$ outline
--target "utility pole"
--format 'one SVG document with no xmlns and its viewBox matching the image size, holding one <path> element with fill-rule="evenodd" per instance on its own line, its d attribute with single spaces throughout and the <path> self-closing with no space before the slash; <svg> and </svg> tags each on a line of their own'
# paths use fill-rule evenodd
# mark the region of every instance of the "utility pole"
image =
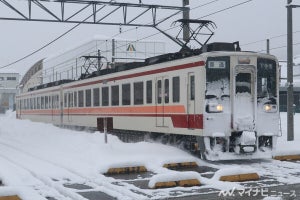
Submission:
<svg viewBox="0 0 300 200">
<path fill-rule="evenodd" d="M 112 39 L 112 54 L 111 63 L 111 67 L 114 68 L 115 66 L 115 39 Z"/>
<path fill-rule="evenodd" d="M 270 54 L 270 41 L 271 40 L 267 39 L 266 44 L 267 45 L 266 48 L 266 53 L 269 54 Z"/>
<path fill-rule="evenodd" d="M 98 51 L 98 57 L 97 59 L 98 69 L 96 70 L 100 71 L 101 67 L 101 52 L 99 48 Z"/>
<path fill-rule="evenodd" d="M 293 34 L 292 14 L 292 5 L 291 7 L 292 0 L 287 0 L 287 51 L 287 141 L 293 141 L 294 139 L 294 106 L 293 85 L 293 37 L 292 32 Z"/>
<path fill-rule="evenodd" d="M 187 23 L 183 25 L 183 41 L 187 42 L 188 41 L 190 36 L 190 32 L 189 23 Z M 183 0 L 183 7 L 188 7 L 188 9 L 184 10 L 183 13 L 183 19 L 189 19 L 190 17 L 189 1 L 190 0 Z"/>
</svg>

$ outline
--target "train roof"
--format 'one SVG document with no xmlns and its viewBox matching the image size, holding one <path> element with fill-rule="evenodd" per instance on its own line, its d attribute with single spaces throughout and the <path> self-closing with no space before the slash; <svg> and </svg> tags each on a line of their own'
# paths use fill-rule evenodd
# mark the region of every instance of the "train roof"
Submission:
<svg viewBox="0 0 300 200">
<path fill-rule="evenodd" d="M 114 73 L 133 69 L 147 66 L 166 62 L 181 59 L 190 57 L 200 55 L 207 52 L 240 52 L 241 50 L 240 45 L 239 47 L 239 42 L 228 43 L 220 42 L 216 42 L 214 43 L 207 44 L 202 47 L 203 48 L 186 51 L 185 50 L 173 53 L 169 53 L 153 57 L 148 58 L 143 62 L 116 63 L 113 68 L 104 69 L 96 71 L 90 74 L 82 74 L 79 80 L 81 80 Z M 50 87 L 56 86 L 67 83 L 72 82 L 77 80 L 63 79 L 65 80 L 61 80 L 48 83 L 33 87 L 28 89 L 28 91 L 32 91 Z M 250 52 L 253 53 L 255 52 Z"/>
</svg>

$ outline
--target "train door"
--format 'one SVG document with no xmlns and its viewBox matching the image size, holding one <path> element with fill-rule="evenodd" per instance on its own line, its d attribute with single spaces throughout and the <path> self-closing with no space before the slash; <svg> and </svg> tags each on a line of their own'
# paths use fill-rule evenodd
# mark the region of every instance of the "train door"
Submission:
<svg viewBox="0 0 300 200">
<path fill-rule="evenodd" d="M 195 124 L 196 121 L 195 116 L 195 76 L 193 72 L 190 72 L 189 74 L 188 72 L 187 90 L 187 122 L 188 128 L 193 128 Z"/>
<path fill-rule="evenodd" d="M 255 76 L 256 72 L 254 66 L 236 66 L 235 70 L 235 74 L 233 84 L 234 91 L 233 100 L 233 127 L 235 131 L 254 131 L 255 127 L 255 109 L 256 103 L 255 98 L 256 92 Z"/>
<path fill-rule="evenodd" d="M 156 79 L 156 121 L 156 126 L 161 127 L 166 127 L 168 126 L 167 122 L 165 118 L 166 116 L 166 105 L 169 104 L 169 79 L 166 77 L 160 77 Z"/>
</svg>

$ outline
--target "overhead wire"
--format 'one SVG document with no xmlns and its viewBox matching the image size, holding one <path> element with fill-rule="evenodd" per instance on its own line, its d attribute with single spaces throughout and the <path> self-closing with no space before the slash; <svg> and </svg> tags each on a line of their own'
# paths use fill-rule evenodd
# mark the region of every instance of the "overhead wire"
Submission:
<svg viewBox="0 0 300 200">
<path fill-rule="evenodd" d="M 69 33 L 87 20 L 94 15 L 92 14 L 86 18 L 81 22 L 76 24 L 76 25 L 69 29 L 65 32 L 57 37 L 53 40 L 44 45 L 38 49 L 21 58 L 14 61 L 1 67 L 0 68 L 0 69 L 8 67 L 13 65 L 19 62 L 24 60 L 29 57 L 35 54 L 49 46 L 55 42 Z M 220 10 L 207 15 L 201 17 L 196 19 L 201 19 L 205 17 L 213 15 L 224 11 L 241 5 L 250 2 L 254 0 L 248 0 L 243 2 L 242 2 L 226 8 Z M 207 3 L 203 4 L 200 5 L 190 9 L 191 10 L 192 10 L 211 4 L 221 0 L 214 0 Z M 136 40 L 136 42 L 139 41 L 152 37 L 159 34 L 159 31 L 158 33 L 152 34 L 143 38 Z M 112 38 L 129 31 L 134 30 L 137 28 L 132 28 L 112 36 Z M 167 31 L 178 27 L 179 26 L 174 26 L 163 31 Z M 177 12 L 175 15 L 179 14 L 181 12 Z M 96 11 L 96 13 L 101 9 L 101 8 Z M 110 0 L 112 1 L 114 0 Z"/>
<path fill-rule="evenodd" d="M 1 67 L 0 68 L 0 69 L 8 67 L 17 63 L 24 60 L 29 57 L 44 49 L 52 44 L 69 33 L 75 29 L 80 25 L 86 21 L 94 15 L 94 13 L 93 13 L 82 21 L 78 23 L 74 26 L 69 29 L 65 32 L 60 35 L 51 41 L 34 51 L 21 58 L 14 61 Z M 95 11 L 95 14 L 99 12 L 102 8 L 106 6 L 107 5 L 103 5 L 102 7 Z M 110 0 L 112 1 L 114 0 Z"/>
<path fill-rule="evenodd" d="M 202 19 L 208 16 L 209 16 L 225 11 L 236 7 L 250 2 L 254 0 L 249 0 L 236 4 L 233 5 L 217 11 L 206 15 L 198 18 L 196 19 Z M 139 42 L 139 41 L 147 39 L 160 34 L 160 32 L 158 32 L 144 37 L 134 41 L 135 42 Z M 122 34 L 129 31 L 135 30 L 137 28 L 130 28 L 132 29 L 128 29 L 120 33 L 118 33 L 112 36 L 111 38 L 113 38 Z M 219 1 L 220 0 L 213 0 L 213 1 L 197 6 L 197 8 L 208 5 L 208 4 Z M 168 31 L 178 27 L 181 25 L 177 25 L 164 30 L 164 31 Z M 122 46 L 118 46 L 118 48 L 124 47 L 126 45 L 120 45 Z M 192 8 L 189 10 L 193 10 L 196 8 Z"/>
</svg>

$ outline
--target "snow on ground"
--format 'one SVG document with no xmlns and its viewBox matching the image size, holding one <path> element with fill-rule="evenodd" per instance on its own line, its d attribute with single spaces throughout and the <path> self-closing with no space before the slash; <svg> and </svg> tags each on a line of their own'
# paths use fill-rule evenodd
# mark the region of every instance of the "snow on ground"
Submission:
<svg viewBox="0 0 300 200">
<path fill-rule="evenodd" d="M 132 166 L 144 165 L 149 171 L 154 172 L 158 176 L 153 176 L 149 185 L 153 185 L 158 181 L 167 180 L 175 176 L 173 171 L 161 167 L 166 163 L 187 162 L 195 161 L 200 166 L 208 166 L 220 169 L 213 178 L 206 178 L 199 175 L 195 176 L 204 184 L 201 188 L 216 188 L 220 190 L 229 190 L 233 188 L 241 188 L 241 184 L 233 183 L 226 183 L 219 181 L 218 177 L 236 172 L 256 172 L 261 176 L 272 176 L 276 173 L 277 180 L 283 183 L 300 183 L 300 178 L 294 177 L 294 173 L 299 173 L 299 164 L 272 160 L 261 162 L 251 162 L 242 164 L 210 163 L 205 162 L 175 147 L 150 142 L 124 143 L 114 136 L 108 135 L 108 144 L 104 144 L 104 133 L 91 133 L 62 129 L 49 124 L 37 123 L 26 120 L 15 120 L 15 113 L 9 112 L 5 115 L 0 116 L 0 178 L 6 187 L 0 187 L 0 195 L 11 194 L 19 194 L 25 200 L 40 200 L 47 196 L 55 197 L 60 200 L 79 199 L 85 199 L 76 193 L 68 191 L 63 187 L 63 183 L 83 183 L 119 199 L 146 199 L 145 196 L 139 195 L 129 190 L 140 190 L 129 184 L 121 186 L 111 184 L 115 179 L 102 175 L 111 167 Z M 300 127 L 295 123 L 295 141 L 286 142 L 286 113 L 281 114 L 282 137 L 278 139 L 278 145 L 275 154 L 280 155 L 287 153 L 300 154 Z M 154 191 L 143 189 L 141 193 L 157 198 L 161 197 L 167 198 L 174 189 L 166 189 Z M 177 173 L 184 179 L 196 175 L 192 173 Z M 300 114 L 295 114 L 295 122 L 300 120 Z"/>
<path fill-rule="evenodd" d="M 275 155 L 279 156 L 280 155 L 291 155 L 300 154 L 300 127 L 299 123 L 300 119 L 300 114 L 295 114 L 294 117 L 294 141 L 287 141 L 287 113 L 281 113 L 280 118 L 281 118 L 281 122 L 282 136 L 278 138 L 277 143 L 275 154 Z"/>
</svg>

